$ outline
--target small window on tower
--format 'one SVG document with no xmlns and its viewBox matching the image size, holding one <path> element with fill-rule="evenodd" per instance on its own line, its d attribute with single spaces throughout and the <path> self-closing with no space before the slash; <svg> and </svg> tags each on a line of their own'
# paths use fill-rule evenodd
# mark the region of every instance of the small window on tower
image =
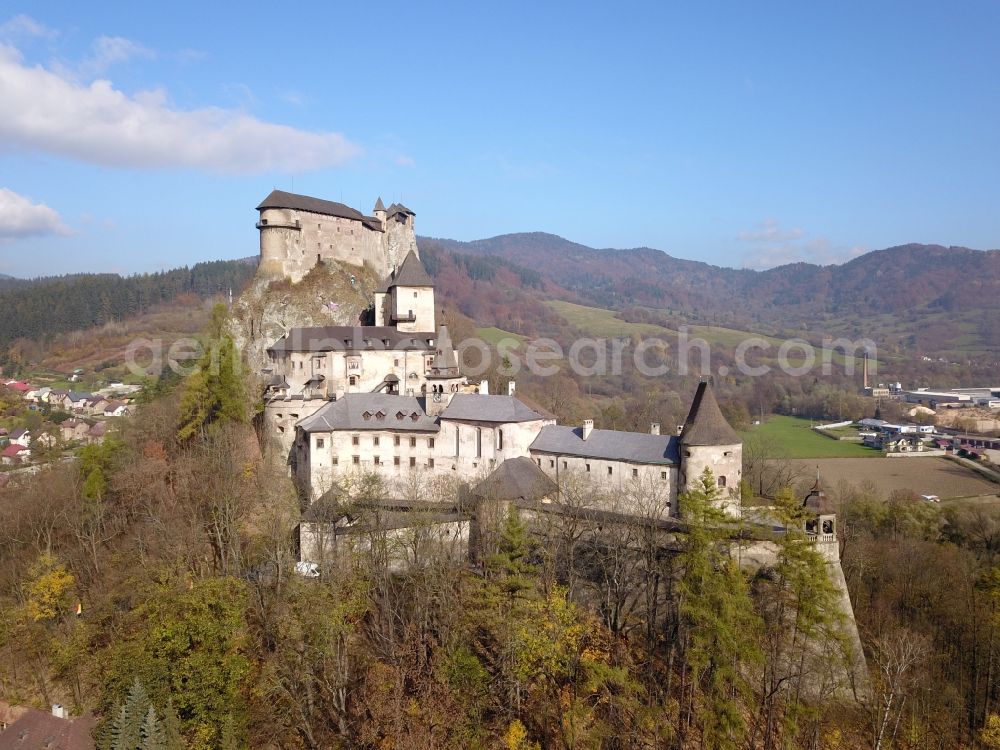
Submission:
<svg viewBox="0 0 1000 750">
<path fill-rule="evenodd" d="M 318 450 L 324 448 L 324 439 L 322 438 L 317 438 L 316 442 L 316 446 Z"/>
<path fill-rule="evenodd" d="M 723 488 L 727 486 L 727 480 L 726 476 L 722 475 L 723 476 L 719 476 L 717 481 L 718 487 Z"/>
<path fill-rule="evenodd" d="M 418 292 L 416 291 L 413 292 L 413 297 L 416 298 L 417 298 L 418 294 Z"/>
</svg>

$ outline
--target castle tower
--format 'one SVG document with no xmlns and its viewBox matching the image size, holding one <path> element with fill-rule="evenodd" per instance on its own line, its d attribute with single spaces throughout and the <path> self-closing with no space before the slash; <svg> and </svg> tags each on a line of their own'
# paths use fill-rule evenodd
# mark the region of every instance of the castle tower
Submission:
<svg viewBox="0 0 1000 750">
<path fill-rule="evenodd" d="M 450 402 L 453 395 L 457 392 L 463 381 L 458 363 L 458 359 L 446 325 L 442 324 L 439 328 L 435 340 L 435 353 L 427 374 L 427 389 L 426 410 L 429 415 L 438 416 Z"/>
<path fill-rule="evenodd" d="M 742 475 L 742 441 L 723 416 L 710 382 L 704 379 L 698 386 L 690 410 L 679 437 L 680 459 L 680 477 L 679 486 L 682 492 L 689 489 L 696 483 L 706 467 L 711 470 L 723 495 L 722 508 L 728 515 L 740 516 L 740 501 L 739 492 Z"/>
<path fill-rule="evenodd" d="M 382 201 L 381 196 L 377 200 L 373 210 L 373 215 L 384 225 L 386 221 L 387 214 L 386 209 Z"/>
<path fill-rule="evenodd" d="M 829 559 L 839 559 L 839 546 L 837 540 L 835 507 L 822 488 L 819 472 L 817 468 L 816 482 L 803 501 L 803 507 L 805 512 L 804 529 L 810 541 L 815 542 L 823 555 Z"/>
<path fill-rule="evenodd" d="M 401 332 L 435 332 L 434 284 L 416 253 L 411 250 L 398 268 L 375 293 L 376 317 L 376 325 L 394 326 Z"/>
</svg>

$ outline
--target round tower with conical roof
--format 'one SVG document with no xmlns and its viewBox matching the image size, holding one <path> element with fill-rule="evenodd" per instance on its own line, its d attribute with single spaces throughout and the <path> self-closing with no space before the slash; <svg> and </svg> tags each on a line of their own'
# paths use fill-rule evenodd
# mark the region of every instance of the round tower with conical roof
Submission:
<svg viewBox="0 0 1000 750">
<path fill-rule="evenodd" d="M 682 492 L 691 488 L 699 479 L 705 468 L 710 468 L 722 496 L 722 508 L 728 515 L 740 516 L 740 485 L 742 478 L 742 440 L 725 419 L 717 402 L 711 382 L 704 379 L 698 386 L 690 410 L 679 437 L 680 473 L 679 486 Z"/>
</svg>

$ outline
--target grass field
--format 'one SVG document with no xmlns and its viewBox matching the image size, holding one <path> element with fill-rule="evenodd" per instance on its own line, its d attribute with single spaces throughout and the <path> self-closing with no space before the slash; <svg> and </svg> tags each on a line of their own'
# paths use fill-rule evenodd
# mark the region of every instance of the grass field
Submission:
<svg viewBox="0 0 1000 750">
<path fill-rule="evenodd" d="M 615 310 L 586 306 L 558 300 L 551 300 L 545 303 L 572 325 L 591 336 L 609 338 L 624 336 L 657 337 L 676 345 L 678 331 L 654 324 L 628 322 L 620 318 Z M 692 325 L 687 327 L 688 341 L 700 338 L 705 340 L 711 347 L 732 350 L 749 338 L 761 339 L 769 344 L 770 348 L 762 352 L 761 361 L 774 364 L 783 340 L 775 337 L 753 332 L 718 326 Z M 794 348 L 788 355 L 789 365 L 800 366 L 803 362 L 801 352 Z M 834 350 L 829 360 L 842 366 L 846 360 L 842 352 Z M 817 366 L 822 363 L 821 352 L 816 350 Z M 855 358 L 855 367 L 860 368 L 861 360 Z"/>
<path fill-rule="evenodd" d="M 895 490 L 908 490 L 921 495 L 934 494 L 944 499 L 969 498 L 992 498 L 993 504 L 999 500 L 1000 486 L 985 479 L 973 471 L 943 457 L 915 458 L 850 458 L 800 459 L 790 462 L 798 468 L 803 487 L 812 481 L 818 466 L 823 483 L 826 487 L 835 488 L 841 481 L 858 486 L 870 483 L 886 494 Z"/>
<path fill-rule="evenodd" d="M 477 336 L 490 345 L 495 346 L 504 340 L 512 340 L 521 343 L 524 341 L 524 336 L 495 327 L 489 327 L 485 328 L 476 328 Z"/>
<path fill-rule="evenodd" d="M 657 336 L 666 337 L 676 335 L 673 331 L 653 324 L 631 323 L 620 319 L 615 311 L 599 308 L 585 306 L 558 300 L 551 300 L 546 303 L 572 325 L 593 336 L 609 338 L 637 334 L 641 336 Z"/>
<path fill-rule="evenodd" d="M 809 420 L 787 416 L 774 415 L 761 425 L 752 427 L 742 433 L 744 440 L 755 437 L 764 439 L 776 450 L 777 457 L 795 459 L 834 458 L 863 458 L 867 459 L 881 457 L 882 453 L 855 443 L 838 441 L 822 436 L 811 429 L 811 425 L 816 423 Z"/>
</svg>

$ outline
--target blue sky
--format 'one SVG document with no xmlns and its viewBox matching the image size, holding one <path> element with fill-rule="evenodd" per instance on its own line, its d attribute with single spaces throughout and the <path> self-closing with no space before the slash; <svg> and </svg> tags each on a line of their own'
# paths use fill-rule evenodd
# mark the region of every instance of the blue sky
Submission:
<svg viewBox="0 0 1000 750">
<path fill-rule="evenodd" d="M 988 2 L 773 3 L 294 3 L 185 3 L 3 3 L 0 21 L 0 272 L 23 276 L 91 270 L 142 271 L 257 253 L 254 206 L 274 187 L 339 200 L 369 212 L 376 198 L 403 201 L 416 211 L 418 233 L 466 240 L 519 231 L 548 231 L 598 248 L 647 246 L 720 265 L 766 267 L 789 261 L 838 262 L 868 250 L 912 241 L 1000 248 L 1000 3 Z"/>
</svg>

